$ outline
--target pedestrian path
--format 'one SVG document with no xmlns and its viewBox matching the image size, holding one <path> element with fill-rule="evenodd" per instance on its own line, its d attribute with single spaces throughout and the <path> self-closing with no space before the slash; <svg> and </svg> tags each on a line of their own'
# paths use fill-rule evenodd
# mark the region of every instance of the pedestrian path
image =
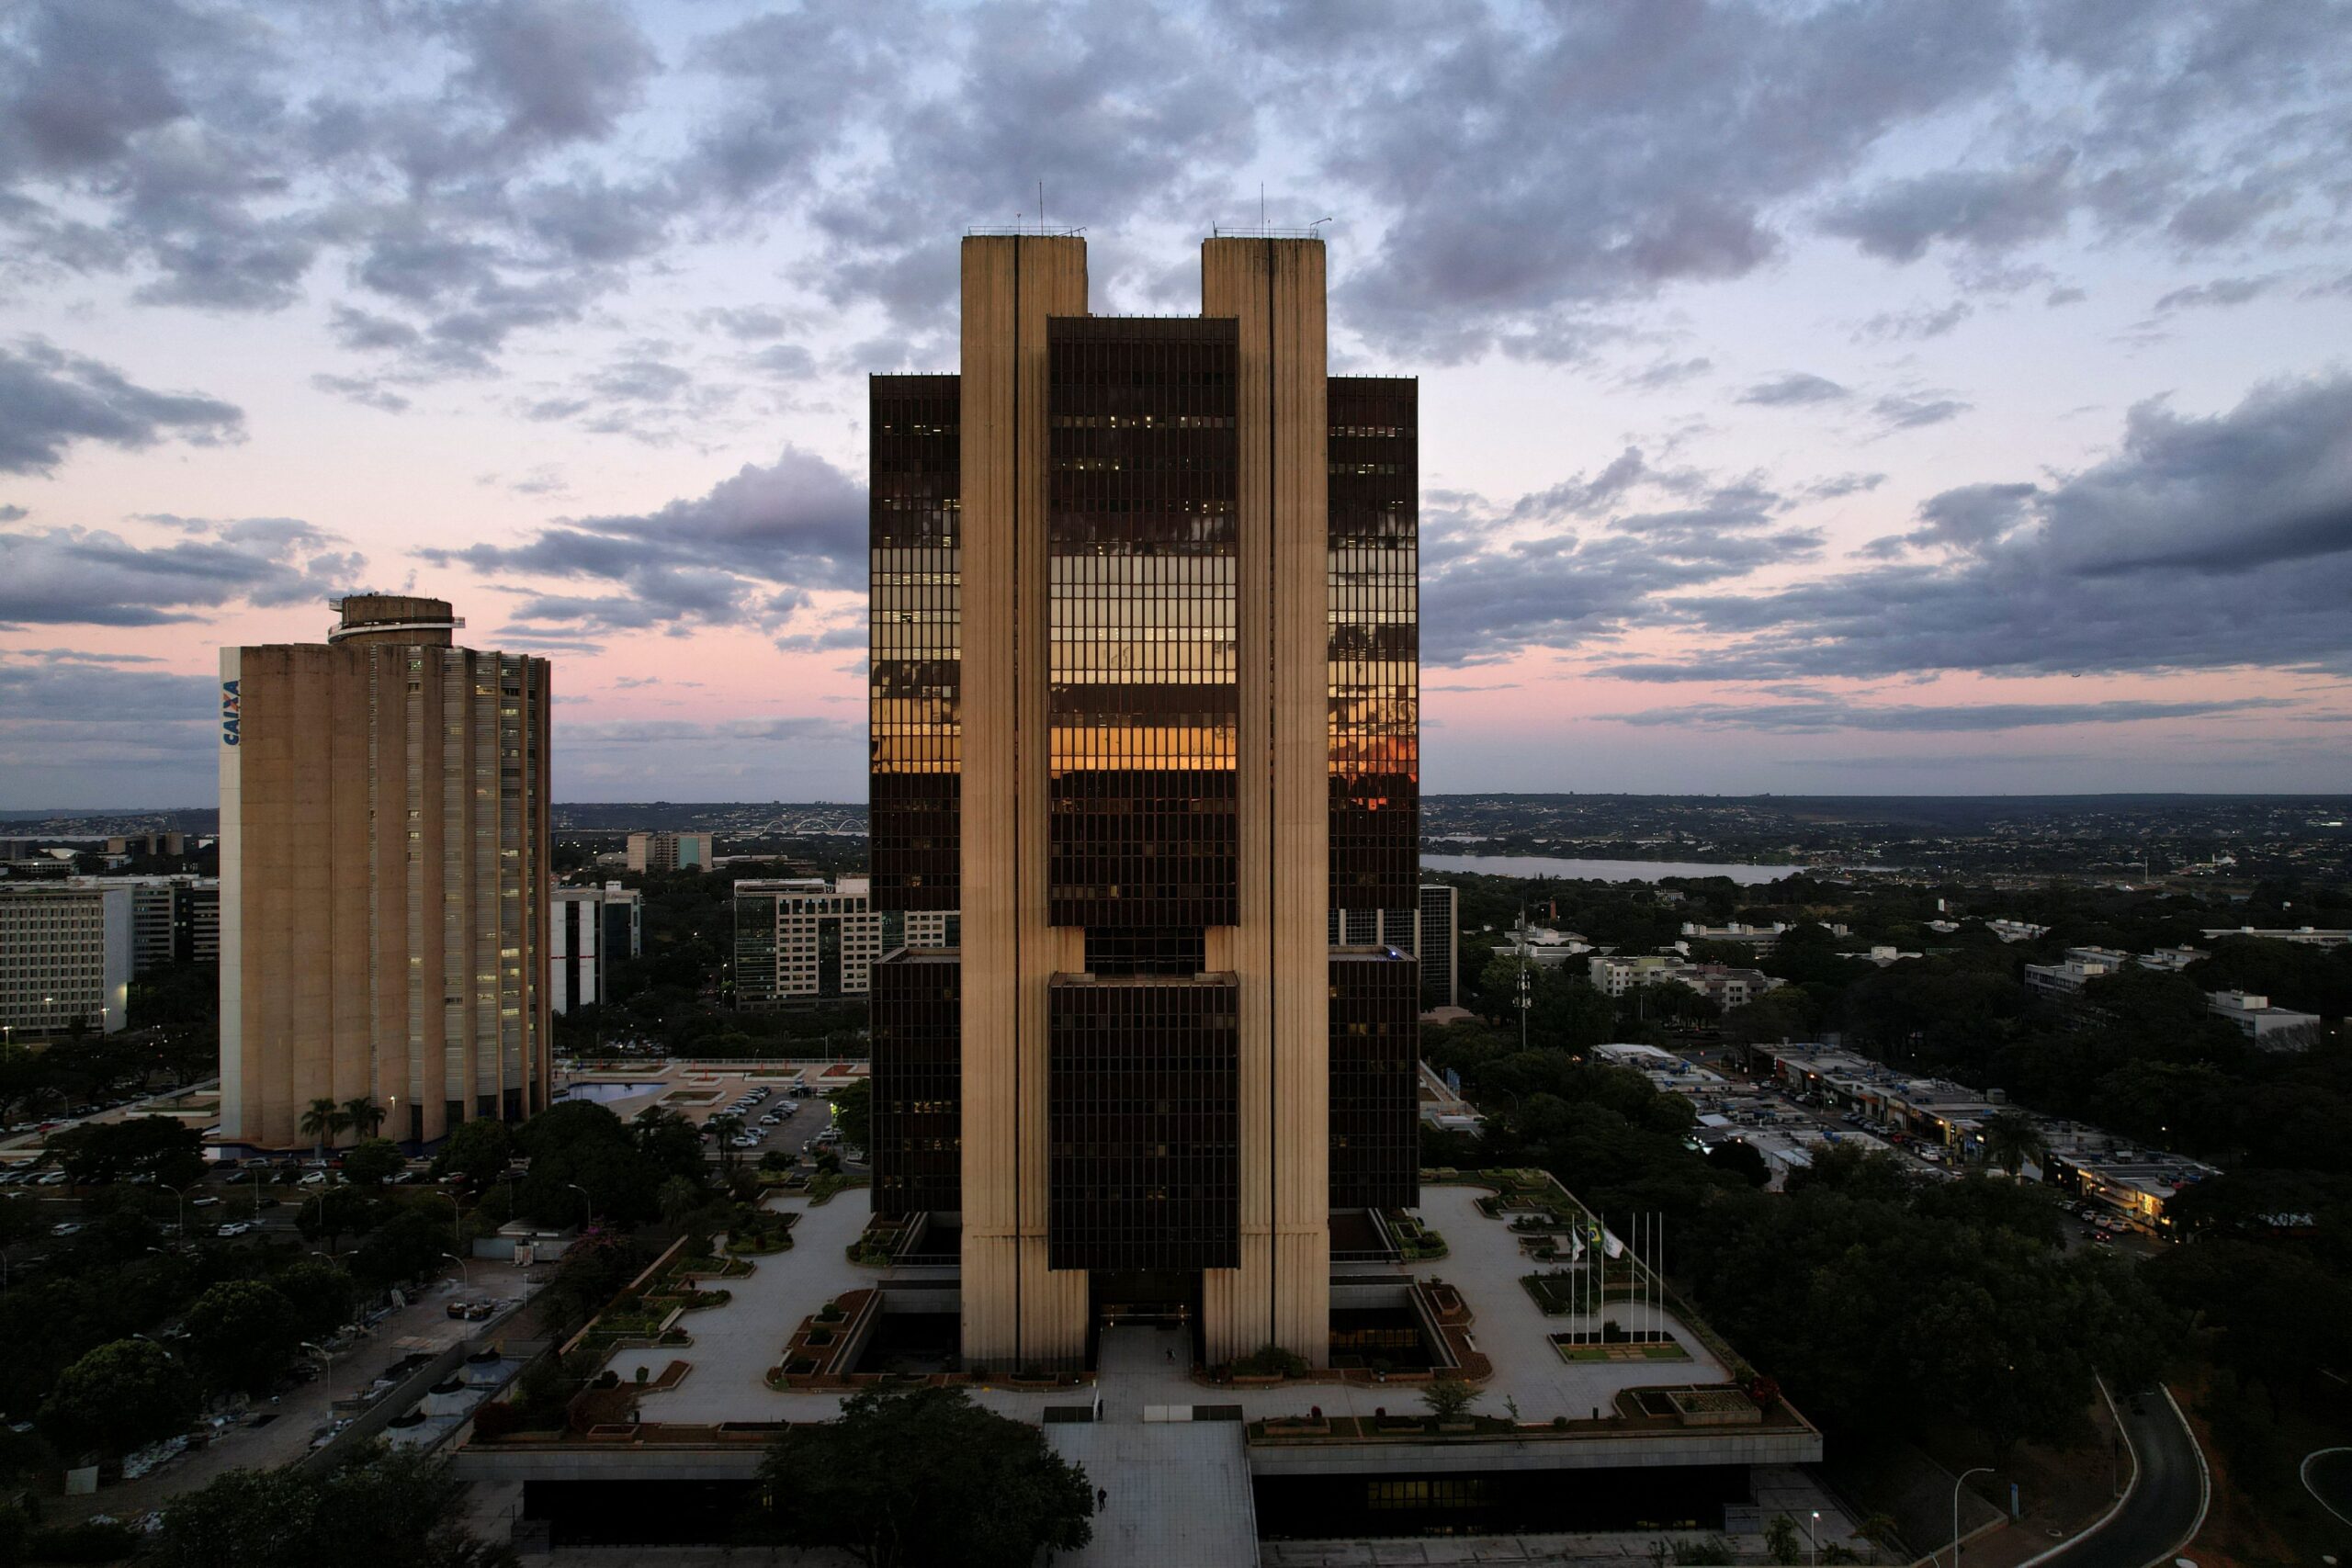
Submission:
<svg viewBox="0 0 2352 1568">
<path fill-rule="evenodd" d="M 1043 1430 L 1059 1454 L 1086 1467 L 1091 1483 L 1107 1494 L 1094 1519 L 1094 1541 L 1080 1553 L 1057 1555 L 1056 1562 L 1085 1568 L 1234 1568 L 1257 1562 L 1256 1522 L 1242 1425 L 1237 1422 L 1144 1422 L 1146 1406 L 1191 1403 L 1197 1390 L 1181 1371 L 1171 1371 L 1165 1351 L 1185 1343 L 1180 1333 L 1136 1327 L 1106 1329 L 1102 1338 L 1102 1421 L 1047 1425 Z"/>
</svg>

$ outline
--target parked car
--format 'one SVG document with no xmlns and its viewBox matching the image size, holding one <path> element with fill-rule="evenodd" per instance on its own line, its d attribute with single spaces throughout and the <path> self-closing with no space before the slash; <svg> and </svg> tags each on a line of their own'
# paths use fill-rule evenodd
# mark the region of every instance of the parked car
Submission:
<svg viewBox="0 0 2352 1568">
<path fill-rule="evenodd" d="M 51 1225 L 51 1234 L 57 1237 L 68 1237 L 77 1235 L 85 1229 L 84 1223 L 77 1221 L 61 1221 Z"/>
<path fill-rule="evenodd" d="M 246 1235 L 253 1227 L 250 1223 L 238 1221 L 222 1224 L 216 1230 L 216 1236 L 222 1238 L 231 1238 Z"/>
</svg>

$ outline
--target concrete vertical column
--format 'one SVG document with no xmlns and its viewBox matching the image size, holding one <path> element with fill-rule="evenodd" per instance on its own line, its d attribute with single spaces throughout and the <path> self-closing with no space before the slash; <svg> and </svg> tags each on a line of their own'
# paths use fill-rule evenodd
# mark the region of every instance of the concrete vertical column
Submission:
<svg viewBox="0 0 2352 1568">
<path fill-rule="evenodd" d="M 1320 1366 L 1329 1356 L 1328 1002 L 1327 451 L 1324 255 L 1319 241 L 1212 238 L 1203 247 L 1204 315 L 1238 318 L 1240 700 L 1238 851 L 1242 882 L 1233 957 L 1240 987 L 1240 1267 L 1204 1279 L 1208 1355 L 1221 1360 L 1272 1342 Z"/>
<path fill-rule="evenodd" d="M 259 1134 L 259 1109 L 248 1099 L 259 1086 L 249 1058 L 254 1037 L 246 1030 L 245 945 L 243 940 L 244 837 L 242 693 L 243 649 L 226 646 L 220 650 L 220 726 L 219 736 L 219 892 L 218 896 L 220 1104 L 224 1136 L 232 1142 Z"/>
<path fill-rule="evenodd" d="M 1088 1292 L 1085 1273 L 1046 1268 L 1048 987 L 1061 945 L 1048 920 L 1046 835 L 1049 828 L 1046 672 L 1047 318 L 1086 313 L 1085 243 L 1074 237 L 984 236 L 964 241 L 960 425 L 963 652 L 962 892 L 963 917 L 962 1348 L 967 1363 L 983 1367 L 1076 1367 L 1084 1357 Z"/>
</svg>

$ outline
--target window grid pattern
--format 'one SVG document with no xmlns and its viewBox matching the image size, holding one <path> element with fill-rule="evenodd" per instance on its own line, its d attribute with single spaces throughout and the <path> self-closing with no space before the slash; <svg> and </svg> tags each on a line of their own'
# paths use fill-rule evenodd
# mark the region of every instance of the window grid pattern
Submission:
<svg viewBox="0 0 2352 1568">
<path fill-rule="evenodd" d="M 870 787 L 873 897 L 879 910 L 944 910 L 956 908 L 960 839 L 960 378 L 954 376 L 876 376 L 870 383 Z"/>
<path fill-rule="evenodd" d="M 1048 1259 L 1054 1269 L 1193 1269 L 1238 1267 L 1238 983 L 1223 976 L 1189 980 L 1055 978 L 1051 995 L 1048 1072 Z"/>
<path fill-rule="evenodd" d="M 1419 965 L 1408 958 L 1390 958 L 1386 948 L 1333 951 L 1329 962 L 1329 1202 L 1334 1209 L 1409 1207 L 1418 1201 L 1418 1097 L 1416 1075 Z"/>
<path fill-rule="evenodd" d="M 1419 647 L 1418 631 L 1418 381 L 1409 378 L 1332 377 L 1329 381 L 1329 518 L 1330 904 L 1340 910 L 1410 908 L 1418 879 Z"/>
<path fill-rule="evenodd" d="M 960 1210 L 960 963 L 953 953 L 900 951 L 874 965 L 871 1127 L 874 1212 L 892 1215 Z"/>
<path fill-rule="evenodd" d="M 1050 474 L 1048 509 L 1049 691 L 1052 826 L 1048 853 L 1050 920 L 1059 926 L 1147 928 L 1230 925 L 1238 919 L 1236 793 L 1238 729 L 1237 324 L 1230 319 L 1055 318 L 1048 325 Z"/>
<path fill-rule="evenodd" d="M 1456 933 L 1458 905 L 1456 890 L 1448 885 L 1425 885 L 1419 888 L 1419 940 L 1416 952 L 1420 964 L 1422 1010 L 1457 1005 L 1456 969 Z"/>
<path fill-rule="evenodd" d="M 63 1033 L 78 1023 L 95 1032 L 103 1026 L 107 985 L 105 897 L 101 890 L 59 890 L 12 886 L 0 888 L 0 1022 L 28 1034 Z"/>
</svg>

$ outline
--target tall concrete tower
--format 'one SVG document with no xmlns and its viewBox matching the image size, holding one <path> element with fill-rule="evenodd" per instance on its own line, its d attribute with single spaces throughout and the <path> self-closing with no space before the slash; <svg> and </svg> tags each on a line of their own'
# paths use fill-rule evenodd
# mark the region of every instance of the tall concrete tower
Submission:
<svg viewBox="0 0 2352 1568">
<path fill-rule="evenodd" d="M 383 1136 L 435 1140 L 466 1119 L 526 1116 L 547 1104 L 551 1032 L 545 945 L 548 901 L 548 666 L 546 660 L 454 647 L 458 620 L 447 601 L 385 595 L 346 597 L 326 643 L 223 648 L 220 652 L 220 1037 L 223 1138 L 268 1149 L 311 1144 L 297 1124 L 312 1100 L 370 1098 L 387 1112 Z"/>
<path fill-rule="evenodd" d="M 1395 950 L 1331 946 L 1329 910 L 1410 907 L 1417 880 L 1418 714 L 1416 383 L 1326 376 L 1324 247 L 1311 235 L 1222 236 L 1204 243 L 1200 317 L 1091 317 L 1081 238 L 1023 232 L 965 240 L 961 374 L 873 378 L 873 858 L 878 908 L 962 909 L 960 949 L 906 949 L 874 970 L 876 1207 L 959 1222 L 963 1353 L 973 1366 L 1077 1366 L 1101 1314 L 1160 1309 L 1199 1325 L 1202 1353 L 1219 1361 L 1271 1343 L 1328 1361 L 1331 1213 L 1416 1200 L 1415 963 Z"/>
</svg>

